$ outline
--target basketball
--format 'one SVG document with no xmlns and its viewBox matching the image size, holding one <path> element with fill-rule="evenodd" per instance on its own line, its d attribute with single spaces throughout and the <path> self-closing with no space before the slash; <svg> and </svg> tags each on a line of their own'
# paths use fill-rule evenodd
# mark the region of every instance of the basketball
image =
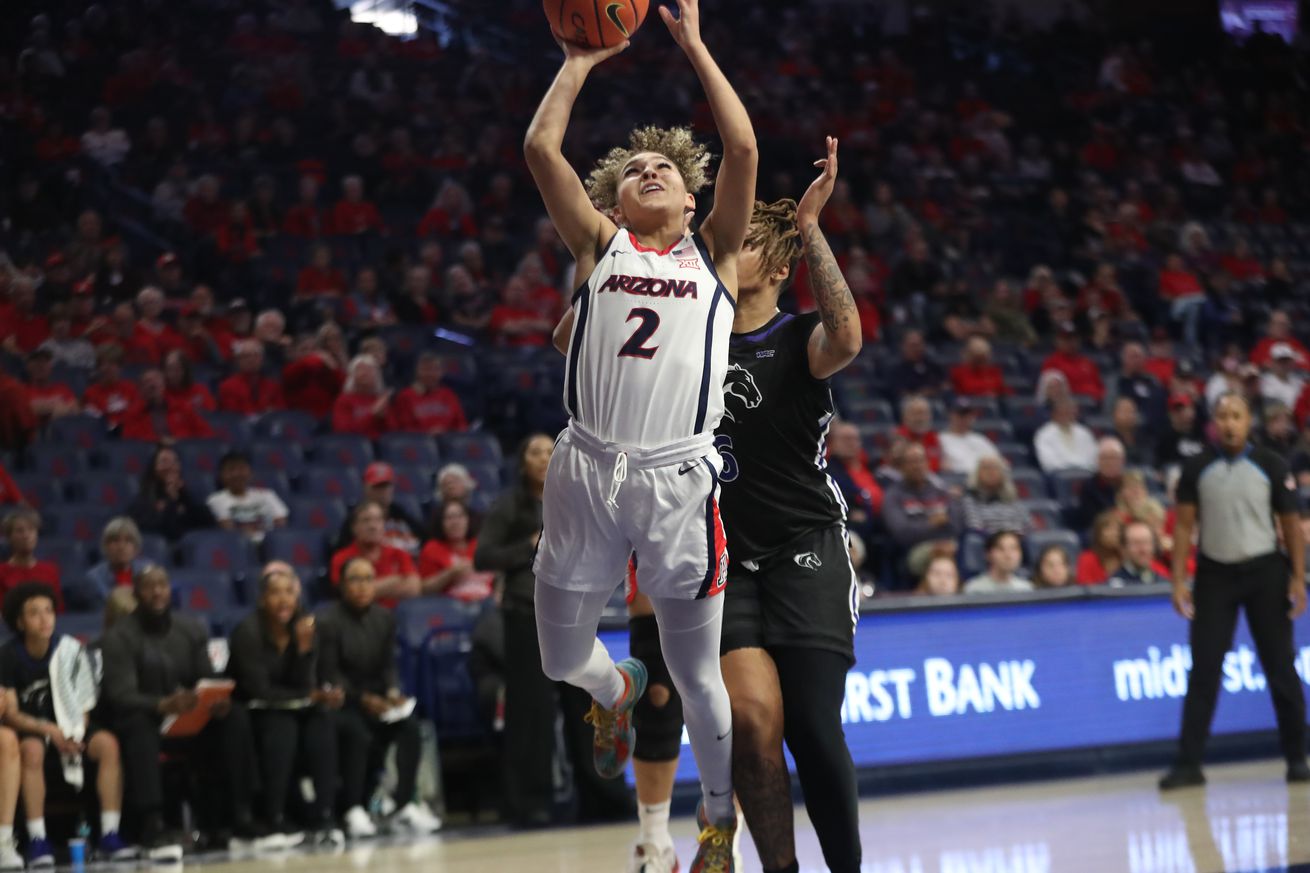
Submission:
<svg viewBox="0 0 1310 873">
<path fill-rule="evenodd" d="M 632 37 L 645 19 L 650 0 L 544 0 L 543 7 L 554 34 L 560 38 L 579 45 L 595 48 L 610 47 Z"/>
</svg>

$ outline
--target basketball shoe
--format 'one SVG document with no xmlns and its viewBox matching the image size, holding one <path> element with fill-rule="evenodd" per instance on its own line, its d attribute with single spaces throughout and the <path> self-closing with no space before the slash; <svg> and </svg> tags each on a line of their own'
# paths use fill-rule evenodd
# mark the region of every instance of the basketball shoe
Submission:
<svg viewBox="0 0 1310 873">
<path fill-rule="evenodd" d="M 737 818 L 735 814 L 730 818 L 714 823 L 709 822 L 702 802 L 697 809 L 697 823 L 701 829 L 698 839 L 698 850 L 688 873 L 735 873 L 736 867 L 734 848 L 734 841 L 737 829 Z"/>
<path fill-rule="evenodd" d="M 648 675 L 647 670 L 642 662 L 631 657 L 617 663 L 616 667 L 624 679 L 624 693 L 613 709 L 604 709 L 594 699 L 590 710 L 583 718 L 594 727 L 594 763 L 598 774 L 603 778 L 615 778 L 622 774 L 635 745 L 635 730 L 632 724 L 632 711 L 646 690 Z"/>
<path fill-rule="evenodd" d="M 640 842 L 634 845 L 625 873 L 679 873 L 680 866 L 675 850 L 672 845 L 662 847 L 649 842 Z"/>
</svg>

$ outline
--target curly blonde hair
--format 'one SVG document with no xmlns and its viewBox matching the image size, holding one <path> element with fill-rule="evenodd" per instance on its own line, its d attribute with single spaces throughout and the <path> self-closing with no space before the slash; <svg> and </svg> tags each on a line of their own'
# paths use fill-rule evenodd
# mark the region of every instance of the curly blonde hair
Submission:
<svg viewBox="0 0 1310 873">
<path fill-rule="evenodd" d="M 801 254 L 802 248 L 797 220 L 797 201 L 785 197 L 771 203 L 756 200 L 744 245 L 744 247 L 759 250 L 761 273 L 765 276 L 770 276 L 780 267 L 792 267 Z"/>
<path fill-rule="evenodd" d="M 613 209 L 617 204 L 617 190 L 623 166 L 635 155 L 644 152 L 654 152 L 668 158 L 679 171 L 688 193 L 696 194 L 708 183 L 708 166 L 712 156 L 704 145 L 695 141 L 689 127 L 681 127 L 668 129 L 651 126 L 634 129 L 630 134 L 628 147 L 615 147 L 599 160 L 586 179 L 585 186 L 588 196 L 597 207 L 603 210 Z"/>
</svg>

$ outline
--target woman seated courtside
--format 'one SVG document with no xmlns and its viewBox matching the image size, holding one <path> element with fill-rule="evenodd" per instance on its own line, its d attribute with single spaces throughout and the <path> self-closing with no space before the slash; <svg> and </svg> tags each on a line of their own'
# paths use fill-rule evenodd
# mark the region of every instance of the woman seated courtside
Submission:
<svg viewBox="0 0 1310 873">
<path fill-rule="evenodd" d="M 311 841 L 319 845 L 341 845 L 345 836 L 333 821 L 338 765 L 338 752 L 332 711 L 341 708 L 345 698 L 341 690 L 320 683 L 318 669 L 319 646 L 315 618 L 300 613 L 300 583 L 294 574 L 281 569 L 265 571 L 259 579 L 257 608 L 231 633 L 228 673 L 236 682 L 234 696 L 249 707 L 259 758 L 263 789 L 263 818 L 275 834 L 286 837 L 286 845 L 295 844 L 299 833 L 288 821 L 288 799 L 301 763 L 308 771 L 314 787 L 314 800 L 308 812 Z"/>
<path fill-rule="evenodd" d="M 321 610 L 318 616 L 320 678 L 341 690 L 346 700 L 336 716 L 339 729 L 342 786 L 339 806 L 345 810 L 346 833 L 353 839 L 375 836 L 376 826 L 365 809 L 374 786 L 372 776 L 379 772 L 389 746 L 396 747 L 397 786 L 393 798 L 398 808 L 391 823 L 413 833 L 430 833 L 440 828 L 441 822 L 416 796 L 416 779 L 420 755 L 420 737 L 417 719 L 412 714 L 393 720 L 388 714 L 406 702 L 400 691 L 395 655 L 397 626 L 392 612 L 375 604 L 376 573 L 368 559 L 354 558 L 343 565 L 340 586 L 340 599 Z"/>
<path fill-rule="evenodd" d="M 107 860 L 124 860 L 137 854 L 119 835 L 124 786 L 117 738 L 93 719 L 98 693 L 93 667 L 82 645 L 74 638 L 56 632 L 56 595 L 48 585 L 25 581 L 9 591 L 3 601 L 3 618 L 15 636 L 0 648 L 0 685 L 8 689 L 3 721 L 20 736 L 21 786 L 28 838 L 27 861 L 28 867 L 53 867 L 55 855 L 45 827 L 47 776 L 59 778 L 80 794 L 87 782 L 83 757 L 95 763 L 95 785 L 101 810 L 99 852 Z M 62 766 L 47 768 L 48 757 Z"/>
</svg>

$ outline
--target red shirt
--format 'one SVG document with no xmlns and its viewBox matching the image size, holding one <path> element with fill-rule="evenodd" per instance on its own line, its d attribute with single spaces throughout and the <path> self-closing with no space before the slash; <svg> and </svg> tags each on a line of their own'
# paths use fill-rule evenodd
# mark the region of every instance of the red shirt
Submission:
<svg viewBox="0 0 1310 873">
<path fill-rule="evenodd" d="M 339 235 L 356 235 L 372 231 L 381 232 L 385 230 L 381 215 L 373 204 L 367 201 L 353 202 L 342 200 L 333 207 L 331 221 L 332 232 Z"/>
<path fill-rule="evenodd" d="M 236 374 L 220 382 L 218 403 L 221 410 L 251 416 L 274 410 L 284 409 L 285 405 L 281 387 L 277 382 L 259 375 L 253 377 Z"/>
<path fill-rule="evenodd" d="M 1159 284 L 1159 292 L 1161 297 L 1171 301 L 1203 294 L 1204 292 L 1196 276 L 1185 270 L 1179 271 L 1161 270 Z"/>
<path fill-rule="evenodd" d="M 458 396 L 450 389 L 442 386 L 430 392 L 422 392 L 412 386 L 401 391 L 393 401 L 392 410 L 398 429 L 427 433 L 459 431 L 467 430 L 468 424 Z"/>
<path fill-rule="evenodd" d="M 419 223 L 417 235 L 420 239 L 430 236 L 458 236 L 470 239 L 476 238 L 478 234 L 477 226 L 471 215 L 466 214 L 455 221 L 444 209 L 434 208 L 428 211 Z"/>
<path fill-rule="evenodd" d="M 44 386 L 27 385 L 27 389 L 30 402 L 34 404 L 38 401 L 50 400 L 54 399 L 77 403 L 77 397 L 68 386 L 62 383 L 51 383 Z"/>
<path fill-rule="evenodd" d="M 488 329 L 500 345 L 518 348 L 532 347 L 537 348 L 546 346 L 549 341 L 549 332 L 545 330 L 501 336 L 501 332 L 508 325 L 521 320 L 539 319 L 539 314 L 532 310 L 502 305 L 493 307 L 490 319 Z"/>
<path fill-rule="evenodd" d="M 31 352 L 43 343 L 50 335 L 48 322 L 45 316 L 35 314 L 23 315 L 13 311 L 0 327 L 0 340 L 13 336 L 22 352 Z"/>
<path fill-rule="evenodd" d="M 56 595 L 56 607 L 58 612 L 63 612 L 63 603 L 59 569 L 57 565 L 51 561 L 37 560 L 31 567 L 20 567 L 12 563 L 12 560 L 0 563 L 0 599 L 16 586 L 24 582 L 39 582 L 47 585 L 53 589 Z"/>
<path fill-rule="evenodd" d="M 138 342 L 153 346 L 155 355 L 161 360 L 165 355 L 174 350 L 180 350 L 186 353 L 188 349 L 187 341 L 172 327 L 162 322 L 149 323 L 143 320 L 139 320 L 136 325 L 136 334 L 143 338 Z"/>
<path fill-rule="evenodd" d="M 1235 279 L 1241 281 L 1259 278 L 1265 274 L 1260 261 L 1251 257 L 1239 258 L 1234 255 L 1228 254 L 1221 257 L 1219 267 Z"/>
<path fill-rule="evenodd" d="M 327 223 L 329 218 L 325 210 L 318 207 L 299 203 L 288 210 L 283 223 L 284 232 L 288 235 L 306 239 L 311 239 L 321 237 L 327 233 Z"/>
<path fill-rule="evenodd" d="M 188 407 L 196 411 L 215 411 L 216 407 L 215 399 L 209 389 L 204 384 L 194 383 L 189 388 L 181 389 L 166 389 L 165 397 L 170 408 L 175 407 Z"/>
<path fill-rule="evenodd" d="M 379 398 L 375 396 L 350 393 L 343 393 L 336 398 L 332 411 L 332 430 L 337 433 L 354 433 L 373 439 L 379 439 L 386 431 L 397 429 L 393 408 L 389 403 L 380 415 L 374 411 Z"/>
<path fill-rule="evenodd" d="M 166 404 L 166 410 L 148 409 L 143 400 L 138 400 L 122 419 L 121 438 L 158 443 L 162 437 L 181 439 L 214 437 L 214 433 L 206 421 L 189 405 L 174 406 Z"/>
<path fill-rule="evenodd" d="M 1088 549 L 1082 552 L 1078 560 L 1076 570 L 1076 582 L 1080 585 L 1093 585 L 1105 583 L 1111 575 L 1102 563 L 1098 555 L 1092 550 Z"/>
<path fill-rule="evenodd" d="M 950 376 L 954 392 L 958 395 L 995 397 L 1010 395 L 1010 389 L 1005 385 L 1003 373 L 1000 367 L 993 365 L 980 366 L 961 364 L 952 368 Z"/>
<path fill-rule="evenodd" d="M 1296 339 L 1291 337 L 1281 340 L 1265 337 L 1259 341 L 1250 356 L 1250 362 L 1262 369 L 1268 368 L 1272 362 L 1271 352 L 1274 345 L 1278 343 L 1284 343 L 1290 346 L 1297 354 L 1297 366 L 1303 368 L 1310 366 L 1310 351 Z"/>
<path fill-rule="evenodd" d="M 83 396 L 84 409 L 91 414 L 104 416 L 113 427 L 119 424 L 123 417 L 139 400 L 139 393 L 134 383 L 122 378 L 116 383 L 108 386 L 98 383 L 87 386 Z"/>
<path fill-rule="evenodd" d="M 334 402 L 345 381 L 342 371 L 330 365 L 319 354 L 310 354 L 295 361 L 285 367 L 282 376 L 282 392 L 289 408 L 308 412 L 321 419 L 326 417 L 332 412 Z"/>
<path fill-rule="evenodd" d="M 1069 355 L 1056 351 L 1044 361 L 1041 368 L 1043 372 L 1054 369 L 1064 374 L 1068 381 L 1071 392 L 1076 395 L 1087 396 L 1099 402 L 1104 398 L 1104 388 L 1098 368 L 1090 358 L 1077 354 Z"/>
<path fill-rule="evenodd" d="M 338 295 L 345 293 L 346 283 L 344 277 L 340 270 L 333 268 L 325 269 L 309 266 L 302 269 L 299 273 L 297 279 L 296 295 L 303 297 L 307 296 Z"/>
<path fill-rule="evenodd" d="M 25 496 L 1 463 L 0 465 L 0 504 L 18 504 L 27 502 Z"/>
<path fill-rule="evenodd" d="M 897 435 L 904 439 L 922 446 L 925 450 L 930 468 L 934 472 L 940 472 L 942 460 L 942 451 L 938 434 L 931 430 L 921 434 L 911 434 L 905 426 L 899 426 L 896 431 Z"/>
<path fill-rule="evenodd" d="M 409 576 L 418 574 L 413 560 L 407 552 L 391 546 L 382 545 L 378 558 L 372 562 L 378 579 L 396 576 Z M 334 587 L 339 586 L 343 567 L 350 559 L 363 556 L 356 542 L 334 553 L 330 567 L 330 581 Z M 394 598 L 379 598 L 377 603 L 388 608 L 394 608 L 397 602 Z"/>
<path fill-rule="evenodd" d="M 434 539 L 425 544 L 419 555 L 418 570 L 420 577 L 425 579 L 443 572 L 451 567 L 457 557 L 466 558 L 471 564 L 476 547 L 476 541 L 469 541 L 463 550 L 454 550 L 445 542 Z M 467 576 L 453 583 L 442 592 L 446 596 L 460 600 L 473 602 L 485 600 L 491 596 L 494 583 L 494 574 L 485 572 L 470 572 Z"/>
<path fill-rule="evenodd" d="M 1163 386 L 1168 387 L 1172 383 L 1176 364 L 1172 358 L 1161 358 L 1151 357 L 1143 365 L 1144 371 L 1155 378 Z"/>
</svg>

